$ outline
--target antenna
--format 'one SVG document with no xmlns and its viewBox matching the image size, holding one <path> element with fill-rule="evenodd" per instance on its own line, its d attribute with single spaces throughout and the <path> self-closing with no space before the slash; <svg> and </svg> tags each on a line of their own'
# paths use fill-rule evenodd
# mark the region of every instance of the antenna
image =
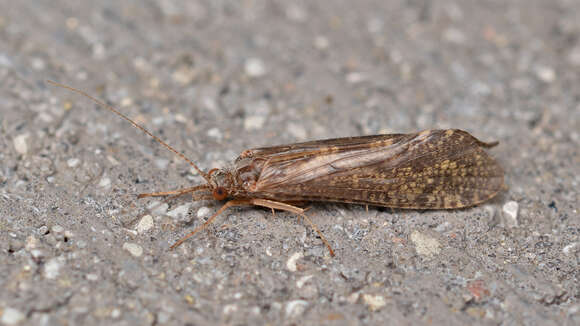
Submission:
<svg viewBox="0 0 580 326">
<path fill-rule="evenodd" d="M 99 100 L 83 91 L 51 80 L 46 80 L 48 83 L 61 88 L 67 89 L 73 92 L 77 93 L 86 97 L 98 105 L 102 107 L 107 109 L 130 123 L 136 128 L 140 130 L 148 135 L 172 152 L 180 157 L 191 165 L 207 182 L 211 184 L 209 176 L 204 172 L 198 168 L 196 164 L 182 153 L 178 151 L 162 140 L 158 137 L 154 135 L 146 129 L 132 120 L 128 117 L 120 112 L 116 109 L 100 100 Z"/>
</svg>

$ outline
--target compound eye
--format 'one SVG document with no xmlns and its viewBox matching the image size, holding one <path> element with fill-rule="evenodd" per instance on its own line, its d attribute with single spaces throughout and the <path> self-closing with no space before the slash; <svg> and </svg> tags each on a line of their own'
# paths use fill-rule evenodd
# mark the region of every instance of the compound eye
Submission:
<svg viewBox="0 0 580 326">
<path fill-rule="evenodd" d="M 222 187 L 218 187 L 214 189 L 212 194 L 215 200 L 219 200 L 219 201 L 223 200 L 227 198 L 228 194 L 226 189 Z"/>
</svg>

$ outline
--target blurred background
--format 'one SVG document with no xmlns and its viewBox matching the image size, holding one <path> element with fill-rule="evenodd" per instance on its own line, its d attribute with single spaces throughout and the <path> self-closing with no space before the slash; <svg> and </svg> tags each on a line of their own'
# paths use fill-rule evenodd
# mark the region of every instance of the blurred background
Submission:
<svg viewBox="0 0 580 326">
<path fill-rule="evenodd" d="M 194 323 L 249 324 L 259 322 L 308 324 L 453 323 L 489 323 L 574 324 L 580 321 L 578 276 L 580 219 L 578 212 L 580 117 L 580 2 L 567 0 L 461 1 L 394 0 L 386 1 L 48 1 L 0 1 L 0 276 L 0 320 L 5 324 L 172 324 Z M 181 202 L 161 209 L 138 230 L 125 224 L 151 204 L 134 200 L 134 193 L 176 189 L 202 181 L 186 164 L 117 117 L 70 92 L 46 85 L 46 78 L 71 85 L 107 101 L 186 154 L 205 169 L 224 166 L 245 149 L 315 139 L 448 128 L 465 129 L 483 141 L 501 141 L 491 152 L 505 168 L 508 190 L 488 206 L 454 212 L 393 212 L 339 204 L 315 205 L 310 214 L 338 251 L 338 258 L 330 261 L 314 233 L 286 213 L 281 220 L 260 209 L 234 210 L 217 222 L 211 234 L 201 235 L 177 253 L 168 253 L 167 246 L 218 207 L 213 204 Z M 423 254 L 414 231 L 435 239 L 442 251 Z"/>
</svg>

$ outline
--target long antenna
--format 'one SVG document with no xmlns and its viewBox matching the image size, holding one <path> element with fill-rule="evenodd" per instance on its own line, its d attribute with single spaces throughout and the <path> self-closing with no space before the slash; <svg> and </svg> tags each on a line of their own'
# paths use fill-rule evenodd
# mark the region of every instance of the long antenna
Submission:
<svg viewBox="0 0 580 326">
<path fill-rule="evenodd" d="M 129 118 L 111 106 L 99 100 L 83 91 L 60 83 L 50 80 L 45 80 L 49 83 L 55 86 L 70 90 L 71 91 L 77 93 L 86 97 L 98 105 L 102 107 L 107 109 L 130 123 L 136 128 L 142 131 L 148 135 L 161 144 L 169 150 L 180 157 L 191 165 L 207 182 L 211 184 L 210 178 L 207 174 L 197 167 L 195 163 L 183 154 L 172 147 L 158 137 L 154 135 L 146 129 Z"/>
</svg>

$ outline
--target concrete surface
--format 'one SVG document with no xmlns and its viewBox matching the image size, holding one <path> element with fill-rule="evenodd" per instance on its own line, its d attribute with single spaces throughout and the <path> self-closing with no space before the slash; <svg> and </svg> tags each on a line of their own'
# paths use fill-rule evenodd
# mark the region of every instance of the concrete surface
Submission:
<svg viewBox="0 0 580 326">
<path fill-rule="evenodd" d="M 580 176 L 580 2 L 571 0 L 457 1 L 243 1 L 38 1 L 0 1 L 0 323 L 40 325 L 210 325 L 354 325 L 409 324 L 580 325 L 580 219 L 578 211 Z M 341 204 L 314 204 L 308 213 L 336 249 L 338 255 L 332 260 L 314 232 L 292 215 L 255 208 L 229 210 L 214 225 L 171 253 L 167 247 L 218 208 L 218 203 L 181 198 L 166 206 L 134 198 L 136 193 L 174 189 L 202 182 L 188 165 L 114 115 L 69 92 L 46 85 L 47 78 L 75 86 L 109 102 L 194 159 L 203 169 L 224 166 L 246 148 L 322 138 L 452 127 L 468 130 L 483 141 L 501 141 L 491 152 L 504 165 L 508 190 L 486 205 L 458 211 L 405 211 Z"/>
</svg>

